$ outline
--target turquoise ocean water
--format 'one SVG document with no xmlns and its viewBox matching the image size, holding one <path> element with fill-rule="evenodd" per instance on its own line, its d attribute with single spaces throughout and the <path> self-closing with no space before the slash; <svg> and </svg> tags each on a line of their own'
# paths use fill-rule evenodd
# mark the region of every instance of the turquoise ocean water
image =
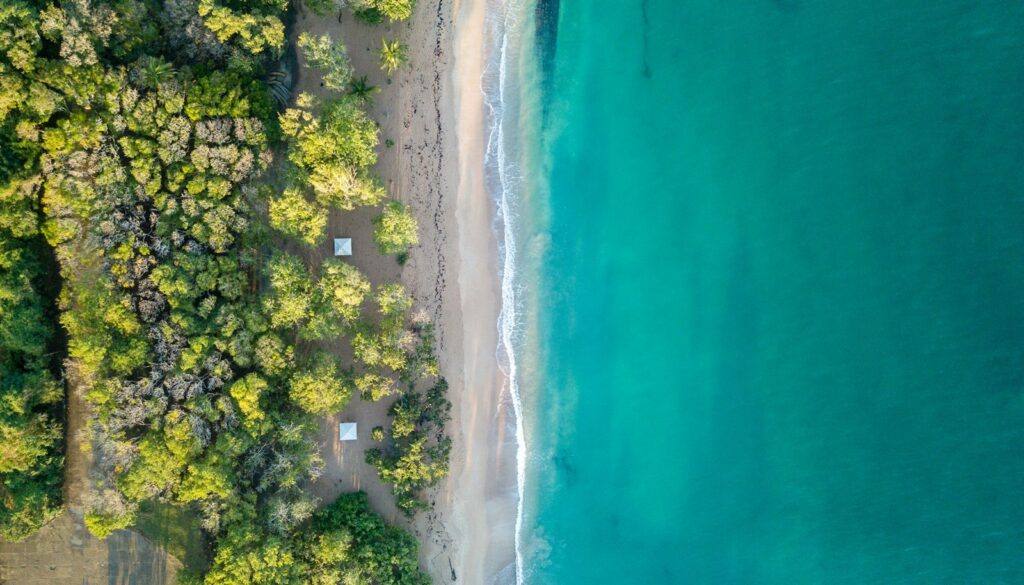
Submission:
<svg viewBox="0 0 1024 585">
<path fill-rule="evenodd" d="M 516 347 L 526 446 L 524 506 L 519 540 L 524 581 L 533 585 L 618 584 L 1024 584 L 1024 3 L 1014 0 L 563 0 L 536 21 L 533 4 L 519 7 L 521 20 L 542 33 L 522 35 L 514 87 L 522 105 L 514 116 L 518 162 L 514 210 Z"/>
</svg>

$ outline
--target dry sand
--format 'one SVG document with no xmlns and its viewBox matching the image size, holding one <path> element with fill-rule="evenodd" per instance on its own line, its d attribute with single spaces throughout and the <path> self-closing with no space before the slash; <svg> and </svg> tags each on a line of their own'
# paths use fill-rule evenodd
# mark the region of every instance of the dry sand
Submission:
<svg viewBox="0 0 1024 585">
<path fill-rule="evenodd" d="M 450 476 L 429 496 L 433 507 L 410 523 L 397 512 L 389 490 L 363 460 L 372 426 L 385 423 L 387 405 L 354 399 L 345 412 L 322 422 L 321 435 L 327 469 L 312 489 L 325 503 L 346 491 L 361 489 L 368 493 L 373 506 L 388 519 L 411 527 L 423 544 L 421 561 L 436 583 L 491 584 L 500 573 L 502 583 L 512 576 L 515 505 L 515 443 L 508 417 L 505 382 L 496 360 L 500 292 L 493 204 L 484 187 L 483 153 L 485 136 L 481 80 L 484 50 L 484 0 L 420 0 L 410 22 L 372 27 L 357 22 L 347 13 L 319 17 L 307 11 L 296 16 L 295 32 L 328 33 L 345 44 L 358 76 L 367 75 L 371 84 L 380 88 L 369 113 L 381 126 L 381 141 L 392 140 L 393 147 L 382 145 L 376 171 L 385 181 L 392 196 L 411 206 L 420 224 L 420 245 L 412 250 L 404 267 L 378 254 L 373 246 L 370 221 L 376 210 L 331 215 L 329 237 L 353 237 L 353 261 L 375 284 L 400 278 L 421 308 L 428 310 L 436 323 L 440 368 L 449 383 L 454 416 L 448 432 L 454 440 Z M 389 81 L 378 66 L 378 52 L 382 38 L 398 39 L 409 47 L 409 61 Z M 300 67 L 297 90 L 325 97 L 332 95 L 320 85 L 319 72 Z M 360 423 L 359 441 L 342 444 L 337 438 L 337 422 L 354 419 Z M 314 261 L 332 253 L 328 244 L 309 256 Z"/>
</svg>

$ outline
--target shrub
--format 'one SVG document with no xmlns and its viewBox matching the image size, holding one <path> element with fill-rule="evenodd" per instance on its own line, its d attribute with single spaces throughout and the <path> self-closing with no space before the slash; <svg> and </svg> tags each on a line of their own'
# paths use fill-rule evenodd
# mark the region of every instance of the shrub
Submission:
<svg viewBox="0 0 1024 585">
<path fill-rule="evenodd" d="M 416 219 L 411 213 L 408 207 L 397 201 L 391 201 L 385 207 L 382 214 L 374 219 L 374 239 L 382 254 L 401 254 L 407 252 L 410 246 L 418 244 L 417 225 Z"/>
</svg>

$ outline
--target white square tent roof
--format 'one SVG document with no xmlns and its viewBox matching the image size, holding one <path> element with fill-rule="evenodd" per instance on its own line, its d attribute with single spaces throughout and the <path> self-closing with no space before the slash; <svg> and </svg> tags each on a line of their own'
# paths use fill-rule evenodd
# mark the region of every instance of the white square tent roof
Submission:
<svg viewBox="0 0 1024 585">
<path fill-rule="evenodd" d="M 339 426 L 339 437 L 341 441 L 352 441 L 357 440 L 357 423 L 353 422 L 342 422 Z"/>
<path fill-rule="evenodd" d="M 352 256 L 352 242 L 351 238 L 334 238 L 334 256 Z"/>
</svg>

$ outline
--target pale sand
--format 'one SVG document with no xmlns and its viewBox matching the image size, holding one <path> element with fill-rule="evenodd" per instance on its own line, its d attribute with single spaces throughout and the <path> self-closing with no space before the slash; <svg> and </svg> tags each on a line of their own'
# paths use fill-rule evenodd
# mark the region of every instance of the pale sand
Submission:
<svg viewBox="0 0 1024 585">
<path fill-rule="evenodd" d="M 493 205 L 485 190 L 483 177 L 484 121 L 481 81 L 484 47 L 484 0 L 419 0 L 413 17 L 407 24 L 366 27 L 347 14 L 320 17 L 308 12 L 297 15 L 294 32 L 328 33 L 345 43 L 358 76 L 368 75 L 370 83 L 381 88 L 369 113 L 381 126 L 381 138 L 395 141 L 391 149 L 382 145 L 376 171 L 385 181 L 392 196 L 412 206 L 420 225 L 420 245 L 413 249 L 404 268 L 378 254 L 373 246 L 370 222 L 377 210 L 332 215 L 328 235 L 353 237 L 354 262 L 375 284 L 400 277 L 419 305 L 435 317 L 441 372 L 449 380 L 453 419 L 448 432 L 454 440 L 450 476 L 430 496 L 433 508 L 417 516 L 411 527 L 423 544 L 421 561 L 436 583 L 489 584 L 512 565 L 515 510 L 515 441 L 509 421 L 504 377 L 498 367 L 496 356 L 500 291 Z M 410 526 L 396 510 L 390 491 L 363 460 L 365 449 L 370 446 L 369 429 L 385 422 L 387 405 L 368 403 L 355 398 L 345 412 L 322 422 L 321 433 L 327 469 L 311 490 L 326 503 L 348 490 L 366 490 L 375 509 L 391 521 Z M 388 84 L 377 60 L 382 37 L 401 39 L 409 48 L 410 59 Z M 297 90 L 331 97 L 319 84 L 319 73 L 301 67 Z M 360 440 L 343 444 L 337 440 L 337 422 L 358 419 Z M 329 244 L 308 257 L 313 261 L 331 254 Z M 347 347 L 332 348 L 345 356 Z"/>
</svg>

